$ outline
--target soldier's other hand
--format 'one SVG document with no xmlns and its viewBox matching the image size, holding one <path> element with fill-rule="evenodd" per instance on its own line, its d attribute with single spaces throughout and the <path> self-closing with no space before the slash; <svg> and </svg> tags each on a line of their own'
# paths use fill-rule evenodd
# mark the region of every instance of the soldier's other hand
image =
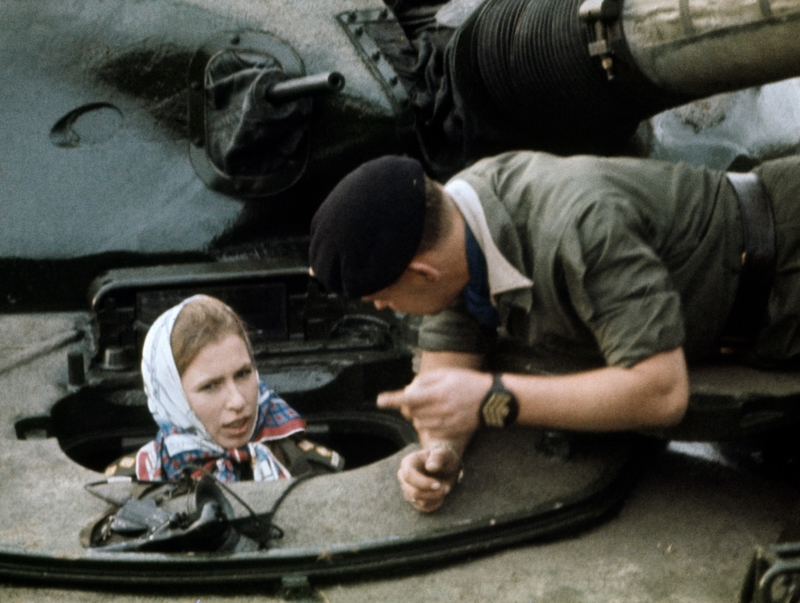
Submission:
<svg viewBox="0 0 800 603">
<path fill-rule="evenodd" d="M 425 448 L 411 453 L 402 459 L 397 475 L 404 498 L 418 511 L 428 513 L 436 510 L 441 507 L 445 499 L 459 478 L 461 467 L 461 460 L 460 456 L 454 447 L 435 443 L 431 448 Z"/>
<path fill-rule="evenodd" d="M 481 401 L 491 386 L 492 378 L 490 374 L 468 369 L 452 368 L 439 368 L 420 373 L 411 383 L 402 390 L 381 393 L 376 401 L 379 408 L 399 410 L 414 426 L 423 442 L 431 440 L 458 441 L 467 441 L 479 426 L 479 410 Z"/>
</svg>

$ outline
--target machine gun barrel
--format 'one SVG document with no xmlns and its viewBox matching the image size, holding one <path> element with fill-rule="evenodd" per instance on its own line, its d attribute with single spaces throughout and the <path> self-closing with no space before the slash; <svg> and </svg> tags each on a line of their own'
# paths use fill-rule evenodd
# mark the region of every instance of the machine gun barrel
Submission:
<svg viewBox="0 0 800 603">
<path fill-rule="evenodd" d="M 285 102 L 312 95 L 339 91 L 344 87 L 345 79 L 341 73 L 334 71 L 314 74 L 279 82 L 270 87 L 265 94 L 266 99 L 273 102 Z"/>
</svg>

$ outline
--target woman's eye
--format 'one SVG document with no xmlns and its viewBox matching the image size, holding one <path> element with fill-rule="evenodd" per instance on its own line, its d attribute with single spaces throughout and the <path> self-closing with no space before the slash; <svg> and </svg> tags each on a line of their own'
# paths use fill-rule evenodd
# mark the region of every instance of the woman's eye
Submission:
<svg viewBox="0 0 800 603">
<path fill-rule="evenodd" d="M 246 368 L 240 369 L 235 375 L 237 379 L 246 379 L 251 375 L 253 370 L 251 366 Z"/>
<path fill-rule="evenodd" d="M 214 391 L 217 387 L 218 386 L 218 382 L 210 382 L 201 386 L 199 391 L 206 392 L 210 392 Z"/>
</svg>

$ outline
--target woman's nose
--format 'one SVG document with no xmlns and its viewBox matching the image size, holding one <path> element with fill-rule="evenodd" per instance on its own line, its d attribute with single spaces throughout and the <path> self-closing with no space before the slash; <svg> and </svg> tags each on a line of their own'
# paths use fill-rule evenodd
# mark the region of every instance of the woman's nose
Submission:
<svg viewBox="0 0 800 603">
<path fill-rule="evenodd" d="M 237 384 L 231 381 L 228 386 L 228 393 L 226 399 L 226 405 L 228 409 L 238 411 L 242 409 L 246 406 L 246 398 L 243 393 L 237 386 Z"/>
</svg>

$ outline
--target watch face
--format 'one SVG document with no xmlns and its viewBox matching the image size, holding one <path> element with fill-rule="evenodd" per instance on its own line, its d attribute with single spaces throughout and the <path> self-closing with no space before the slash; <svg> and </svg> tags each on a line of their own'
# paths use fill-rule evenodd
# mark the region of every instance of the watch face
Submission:
<svg viewBox="0 0 800 603">
<path fill-rule="evenodd" d="M 514 422 L 519 414 L 519 406 L 517 400 L 511 392 L 504 388 L 502 382 L 499 382 L 500 391 L 490 391 L 486 398 L 481 406 L 481 414 L 484 424 L 488 427 L 504 427 Z"/>
<path fill-rule="evenodd" d="M 490 427 L 503 427 L 513 421 L 516 415 L 516 402 L 512 394 L 505 391 L 491 393 L 483 404 L 482 413 L 485 424 Z"/>
</svg>

